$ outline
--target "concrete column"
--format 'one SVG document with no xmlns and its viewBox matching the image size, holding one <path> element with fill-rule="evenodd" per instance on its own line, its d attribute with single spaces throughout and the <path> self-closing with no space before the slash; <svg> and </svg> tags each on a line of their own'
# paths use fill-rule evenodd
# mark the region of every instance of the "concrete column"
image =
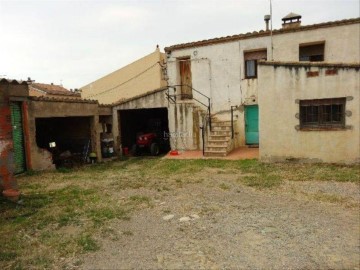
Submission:
<svg viewBox="0 0 360 270">
<path fill-rule="evenodd" d="M 98 127 L 99 119 L 99 115 L 93 115 L 95 116 L 91 117 L 90 123 L 91 141 L 91 148 L 96 154 L 99 162 L 103 161 L 102 160 L 101 149 L 100 132 L 97 127 Z"/>
</svg>

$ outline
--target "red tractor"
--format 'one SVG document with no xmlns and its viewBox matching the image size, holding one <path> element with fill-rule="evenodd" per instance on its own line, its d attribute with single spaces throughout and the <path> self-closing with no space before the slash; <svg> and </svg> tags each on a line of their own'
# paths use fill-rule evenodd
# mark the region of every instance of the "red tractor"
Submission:
<svg viewBox="0 0 360 270">
<path fill-rule="evenodd" d="M 161 142 L 161 138 L 158 137 L 156 133 L 144 133 L 146 134 L 141 134 L 137 136 L 136 140 L 136 144 L 133 145 L 132 149 L 132 153 L 133 155 L 137 155 L 141 152 L 145 151 L 150 152 L 151 155 L 155 156 L 159 155 L 160 151 L 160 148 L 162 144 Z"/>
</svg>

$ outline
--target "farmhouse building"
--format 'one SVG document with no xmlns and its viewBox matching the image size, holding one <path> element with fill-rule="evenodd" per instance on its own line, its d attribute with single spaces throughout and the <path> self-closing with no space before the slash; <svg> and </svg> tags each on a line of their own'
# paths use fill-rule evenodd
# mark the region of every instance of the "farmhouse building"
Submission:
<svg viewBox="0 0 360 270">
<path fill-rule="evenodd" d="M 204 148 L 205 156 L 224 156 L 235 147 L 244 146 L 260 146 L 260 159 L 269 161 L 290 160 L 359 163 L 360 150 L 359 111 L 360 18 L 301 26 L 301 15 L 292 13 L 283 18 L 283 25 L 281 29 L 272 31 L 267 28 L 261 31 L 170 46 L 165 48 L 167 63 L 169 110 L 169 133 L 179 133 L 191 131 L 191 136 L 171 141 L 172 148 L 192 150 Z M 200 133 L 194 131 L 195 127 L 204 127 L 204 142 Z M 264 16 L 268 26 L 269 16 Z"/>
</svg>

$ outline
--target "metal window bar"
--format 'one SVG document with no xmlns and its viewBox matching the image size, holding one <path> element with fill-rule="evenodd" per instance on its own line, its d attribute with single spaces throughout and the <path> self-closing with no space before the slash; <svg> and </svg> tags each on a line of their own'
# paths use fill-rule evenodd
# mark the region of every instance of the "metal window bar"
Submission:
<svg viewBox="0 0 360 270">
<path fill-rule="evenodd" d="M 345 108 L 346 98 L 334 98 L 332 99 L 326 99 L 304 100 L 300 101 L 300 126 L 303 128 L 337 128 L 345 126 Z"/>
</svg>

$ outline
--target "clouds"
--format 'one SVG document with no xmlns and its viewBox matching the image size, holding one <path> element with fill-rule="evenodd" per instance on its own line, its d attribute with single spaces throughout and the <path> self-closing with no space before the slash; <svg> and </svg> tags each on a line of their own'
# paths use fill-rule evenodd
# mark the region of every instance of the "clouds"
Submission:
<svg viewBox="0 0 360 270">
<path fill-rule="evenodd" d="M 67 88 L 80 87 L 141 57 L 155 50 L 156 43 L 163 47 L 175 44 L 264 29 L 263 16 L 269 13 L 269 0 L 240 1 L 236 0 L 165 0 L 77 1 L 0 1 L 0 30 L 2 34 L 0 45 L 0 75 L 6 74 L 9 78 L 24 79 L 30 76 L 40 82 L 59 83 L 61 79 Z M 297 1 L 273 0 L 274 29 L 281 26 L 281 18 L 291 11 L 303 15 L 303 24 L 309 24 L 359 16 L 359 4 L 357 0 Z"/>
</svg>

